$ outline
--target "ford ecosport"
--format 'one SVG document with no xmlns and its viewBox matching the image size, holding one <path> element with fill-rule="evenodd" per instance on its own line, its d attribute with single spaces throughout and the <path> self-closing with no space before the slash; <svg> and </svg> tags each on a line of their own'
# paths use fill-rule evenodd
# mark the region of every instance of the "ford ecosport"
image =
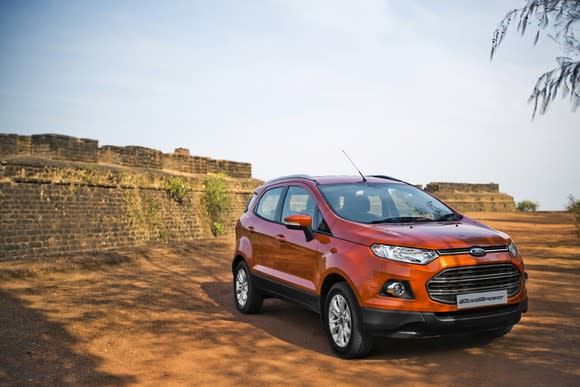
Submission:
<svg viewBox="0 0 580 387">
<path fill-rule="evenodd" d="M 232 265 L 234 298 L 237 308 L 243 313 L 255 313 L 260 311 L 264 297 L 276 297 L 291 301 L 320 314 L 330 345 L 340 357 L 353 358 L 365 356 L 370 351 L 373 335 L 400 338 L 426 337 L 463 333 L 499 336 L 508 332 L 527 310 L 526 275 L 522 258 L 509 236 L 463 215 L 424 191 L 403 181 L 385 176 L 347 177 L 315 177 L 297 175 L 271 180 L 257 189 L 236 226 L 236 250 Z"/>
</svg>

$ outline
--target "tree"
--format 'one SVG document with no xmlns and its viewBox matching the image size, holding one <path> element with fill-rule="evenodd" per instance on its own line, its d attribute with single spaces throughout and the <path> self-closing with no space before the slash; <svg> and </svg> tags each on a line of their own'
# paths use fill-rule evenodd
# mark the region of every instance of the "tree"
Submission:
<svg viewBox="0 0 580 387">
<path fill-rule="evenodd" d="M 576 199 L 571 193 L 568 197 L 568 202 L 565 207 L 567 211 L 571 212 L 573 214 L 575 223 L 577 238 L 579 238 L 580 240 L 580 199 Z"/>
<path fill-rule="evenodd" d="M 539 206 L 539 203 L 529 200 L 524 200 L 519 202 L 518 202 L 516 207 L 518 211 L 527 212 L 535 212 Z"/>
<path fill-rule="evenodd" d="M 548 34 L 562 49 L 566 56 L 556 58 L 559 66 L 543 74 L 539 77 L 528 100 L 534 104 L 532 120 L 538 111 L 542 114 L 546 113 L 551 103 L 560 92 L 564 98 L 569 95 L 573 112 L 580 106 L 580 43 L 575 34 L 580 26 L 580 0 L 527 0 L 523 7 L 509 11 L 496 28 L 492 38 L 491 58 L 492 60 L 512 22 L 517 21 L 517 30 L 523 36 L 530 26 L 535 25 L 535 31 L 534 46 L 540 37 L 540 31 L 548 29 L 552 32 Z"/>
</svg>

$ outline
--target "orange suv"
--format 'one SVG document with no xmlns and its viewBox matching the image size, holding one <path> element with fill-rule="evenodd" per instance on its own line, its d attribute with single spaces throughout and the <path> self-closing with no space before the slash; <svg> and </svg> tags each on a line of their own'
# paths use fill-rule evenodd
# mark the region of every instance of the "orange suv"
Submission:
<svg viewBox="0 0 580 387">
<path fill-rule="evenodd" d="M 315 177 L 296 175 L 271 180 L 257 189 L 236 226 L 236 251 L 232 265 L 235 304 L 242 313 L 258 313 L 265 297 L 277 297 L 293 302 L 320 314 L 330 345 L 337 354 L 345 358 L 355 358 L 367 355 L 371 349 L 373 335 L 400 338 L 424 337 L 466 333 L 493 336 L 505 335 L 527 310 L 526 275 L 522 258 L 509 236 L 461 214 L 415 186 L 387 176 L 346 177 Z"/>
</svg>

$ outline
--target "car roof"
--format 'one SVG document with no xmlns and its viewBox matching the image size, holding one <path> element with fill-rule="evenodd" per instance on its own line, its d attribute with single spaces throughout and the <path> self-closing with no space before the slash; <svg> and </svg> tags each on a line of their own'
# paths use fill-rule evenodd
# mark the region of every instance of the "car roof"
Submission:
<svg viewBox="0 0 580 387">
<path fill-rule="evenodd" d="M 299 175 L 290 175 L 277 178 L 267 181 L 264 185 L 281 182 L 285 182 L 305 180 L 312 181 L 319 185 L 336 184 L 345 184 L 358 183 L 362 182 L 362 177 L 359 175 L 353 175 L 321 176 Z M 370 176 L 365 176 L 366 181 L 370 183 L 381 183 L 390 182 L 405 183 L 402 181 L 392 177 L 381 175 L 374 175 Z"/>
</svg>

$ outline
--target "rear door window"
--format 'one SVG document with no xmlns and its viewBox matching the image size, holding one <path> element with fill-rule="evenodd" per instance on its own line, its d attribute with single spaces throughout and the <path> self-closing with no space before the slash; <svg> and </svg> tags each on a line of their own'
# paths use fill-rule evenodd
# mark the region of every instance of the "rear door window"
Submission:
<svg viewBox="0 0 580 387">
<path fill-rule="evenodd" d="M 269 190 L 263 194 L 257 206 L 256 210 L 256 214 L 261 217 L 267 220 L 277 222 L 277 212 L 279 201 L 285 187 L 280 187 L 278 188 L 274 188 Z"/>
</svg>

